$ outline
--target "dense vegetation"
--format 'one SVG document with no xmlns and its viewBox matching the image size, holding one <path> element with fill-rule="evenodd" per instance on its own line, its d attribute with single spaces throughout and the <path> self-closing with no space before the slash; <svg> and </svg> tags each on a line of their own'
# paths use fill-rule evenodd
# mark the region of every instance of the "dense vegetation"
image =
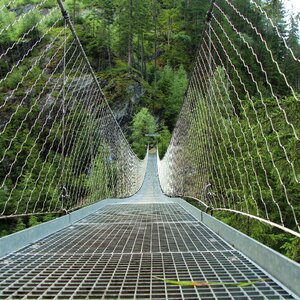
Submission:
<svg viewBox="0 0 300 300">
<path fill-rule="evenodd" d="M 130 94 L 131 87 L 138 86 L 142 89 L 141 96 L 131 113 L 137 113 L 143 107 L 147 107 L 149 111 L 155 118 L 157 125 L 156 131 L 161 132 L 161 144 L 168 144 L 168 140 L 163 140 L 171 135 L 166 130 L 172 131 L 176 121 L 176 117 L 182 104 L 188 80 L 186 75 L 193 68 L 192 63 L 203 26 L 203 20 L 209 5 L 194 0 L 186 2 L 181 0 L 169 1 L 135 0 L 131 1 L 123 0 L 109 1 L 103 0 L 99 1 L 87 0 L 72 2 L 69 6 L 73 14 L 77 30 L 94 67 L 103 81 L 106 94 L 111 101 L 113 107 L 119 100 L 124 101 L 124 91 Z M 130 136 L 132 127 L 129 126 L 131 118 L 125 117 L 125 121 L 119 120 Z M 151 139 L 139 143 L 143 151 L 136 150 L 140 157 L 144 155 L 145 147 L 144 142 L 151 142 Z"/>
<path fill-rule="evenodd" d="M 68 0 L 66 3 L 77 32 L 108 99 L 122 127 L 128 136 L 133 148 L 140 158 L 144 156 L 147 144 L 159 143 L 160 155 L 165 152 L 176 122 L 177 116 L 182 104 L 188 82 L 188 74 L 193 70 L 193 62 L 203 29 L 206 13 L 209 7 L 209 1 L 189 0 Z M 254 22 L 267 41 L 275 58 L 287 73 L 289 81 L 296 91 L 300 91 L 300 65 L 295 64 L 285 46 L 262 16 L 254 12 L 248 0 L 234 0 L 235 5 Z M 275 94 L 282 98 L 291 118 L 299 116 L 299 106 L 295 105 L 290 97 L 290 91 L 282 82 L 274 64 L 269 62 L 266 48 L 255 42 L 254 32 L 241 23 L 239 29 L 252 46 L 261 48 L 255 50 L 260 54 L 260 60 L 268 66 L 267 73 L 273 75 L 271 79 Z M 287 24 L 282 3 L 278 0 L 261 0 L 260 2 L 298 58 L 300 54 L 300 48 L 297 23 L 298 16 L 292 16 Z M 247 233 L 299 261 L 299 240 L 289 237 L 258 223 L 249 220 Z M 0 38 L 0 49 L 7 49 L 41 17 L 36 13 L 24 20 Z M 3 28 L 26 10 L 29 5 L 37 5 L 38 0 L 18 0 L 15 6 L 4 11 L 0 18 L 0 24 Z M 10 220 L 0 228 L 0 236 L 51 218 L 47 216 Z M 17 62 L 25 48 L 29 48 L 47 29 L 47 22 L 32 30 L 22 45 L 22 51 L 17 48 L 10 62 Z M 1 100 L 15 88 L 26 71 L 21 68 L 16 68 L 5 82 L 0 86 Z M 0 153 L 5 150 L 18 125 L 26 113 L 26 106 L 17 114 L 11 127 L 0 139 Z M 249 77 L 244 77 L 247 88 L 256 99 L 255 104 L 259 114 L 264 115 L 264 109 L 260 102 L 256 89 Z M 272 110 L 271 96 L 265 85 L 264 74 L 257 68 L 255 76 L 260 83 L 264 98 Z M 219 213 L 219 217 L 240 229 L 245 229 L 238 225 L 244 222 L 243 217 Z M 298 171 L 300 170 L 299 143 L 291 143 L 289 146 Z M 279 116 L 276 125 L 280 130 L 283 139 L 289 140 L 290 133 Z M 237 98 L 231 94 L 239 120 L 244 125 L 245 119 Z M 27 124 L 19 134 L 26 135 L 37 114 L 38 107 L 36 112 L 31 114 Z M 46 2 L 40 9 L 46 12 L 57 4 L 55 0 Z M 48 42 L 64 26 L 61 21 L 50 33 Z M 246 98 L 243 88 L 237 78 L 234 83 L 240 96 Z M 7 71 L 7 62 L 0 60 L 0 73 L 1 79 Z M 300 193 L 299 187 L 291 184 L 296 204 Z M 19 144 L 15 143 L 9 153 L 12 160 L 18 151 Z M 247 54 L 250 50 L 243 47 L 241 42 L 239 52 L 253 60 L 253 56 Z M 18 100 L 17 94 L 16 99 L 6 108 L 9 112 L 13 111 Z M 7 165 L 1 165 L 0 174 L 1 182 L 6 173 Z M 160 138 L 145 138 L 146 133 L 160 133 Z M 37 48 L 26 63 L 30 65 L 39 52 Z M 260 151 L 263 155 L 268 156 L 267 151 L 259 139 Z M 20 185 L 12 199 L 17 199 L 24 186 Z M 272 178 L 272 183 L 279 198 L 282 191 L 276 188 L 276 180 Z M 58 198 L 58 191 L 51 190 L 52 198 Z M 292 183 L 291 174 L 286 174 L 285 180 Z M 100 162 L 93 167 L 100 170 L 104 168 Z M 56 167 L 55 164 L 48 167 L 50 175 Z M 6 191 L 0 190 L 1 201 L 6 195 Z M 18 92 L 20 96 L 26 89 L 25 85 Z M 229 27 L 225 20 L 220 19 L 224 27 Z M 244 68 L 237 60 L 236 69 Z M 129 107 L 122 115 L 120 112 L 124 106 Z M 278 148 L 278 160 L 282 159 L 282 154 Z M 28 139 L 27 149 L 34 142 Z M 36 73 L 40 73 L 40 66 L 36 65 Z M 5 110 L 0 117 L 6 120 Z M 26 183 L 30 185 L 32 178 L 27 178 Z M 247 61 L 251 65 L 255 65 L 256 61 Z M 270 139 L 275 138 L 270 129 Z M 37 89 L 44 88 L 42 82 Z M 282 160 L 282 171 L 286 162 Z M 93 185 L 93 179 L 86 184 Z M 23 164 L 21 154 L 19 164 Z M 12 178 L 18 177 L 16 172 Z M 31 81 L 35 78 L 33 72 Z M 273 114 L 279 113 L 274 109 Z M 229 145 L 223 144 L 224 149 Z M 227 43 L 224 38 L 223 45 Z M 231 140 L 229 136 L 227 143 Z"/>
<path fill-rule="evenodd" d="M 284 82 L 278 70 L 278 66 L 272 62 L 264 44 L 256 41 L 250 28 L 245 28 L 237 17 L 235 21 L 237 29 L 243 33 L 241 40 L 237 39 L 227 21 L 220 18 L 225 28 L 235 37 L 234 41 L 238 51 L 246 58 L 246 64 L 252 66 L 252 71 L 258 86 L 253 81 L 250 75 L 242 78 L 246 85 L 247 94 L 232 70 L 232 77 L 241 102 L 237 98 L 232 90 L 227 93 L 221 88 L 222 99 L 225 103 L 222 114 L 212 115 L 212 122 L 218 122 L 224 125 L 213 139 L 217 142 L 221 135 L 226 138 L 223 145 L 217 147 L 217 152 L 221 159 L 221 152 L 230 154 L 225 158 L 224 165 L 229 166 L 232 162 L 234 170 L 246 163 L 246 169 L 249 173 L 242 175 L 238 182 L 228 171 L 228 180 L 237 183 L 237 187 L 221 193 L 237 205 L 237 209 L 245 210 L 246 204 L 251 213 L 255 214 L 255 204 L 249 199 L 256 199 L 259 210 L 259 214 L 265 218 L 270 218 L 280 225 L 281 222 L 278 209 L 271 197 L 275 199 L 281 209 L 282 217 L 286 226 L 297 231 L 293 217 L 292 205 L 297 216 L 300 216 L 300 187 L 296 180 L 300 178 L 300 160 L 299 141 L 295 138 L 293 130 L 285 121 L 285 117 L 293 124 L 298 136 L 300 132 L 299 113 L 300 112 L 299 94 L 295 97 L 290 86 L 299 93 L 300 64 L 295 62 L 283 42 L 274 32 L 262 15 L 254 14 L 248 1 L 239 1 L 238 9 L 253 22 L 267 42 L 274 58 L 287 77 L 290 87 Z M 224 221 L 295 260 L 300 261 L 300 239 L 283 233 L 279 230 L 243 216 L 219 212 L 215 215 Z M 266 1 L 264 8 L 295 55 L 299 60 L 300 54 L 298 23 L 299 15 L 291 18 L 288 26 L 282 1 Z M 269 84 L 265 79 L 265 75 L 260 69 L 255 58 L 247 47 L 242 47 L 243 39 L 248 42 L 253 48 L 268 75 Z M 215 70 L 216 82 L 220 81 L 224 75 L 221 70 Z M 234 110 L 226 110 L 229 95 L 234 105 Z M 248 203 L 239 203 L 236 197 L 237 193 L 244 196 Z M 228 50 L 230 55 L 234 56 L 226 38 L 221 41 Z M 256 167 L 256 174 L 251 166 L 251 159 L 255 164 L 260 165 L 262 159 L 264 167 Z M 233 63 L 238 70 L 243 70 L 243 64 L 238 60 Z M 292 172 L 286 157 L 294 164 L 295 172 Z M 224 166 L 220 165 L 215 172 L 224 172 Z M 238 150 L 236 136 L 238 136 L 242 148 Z M 265 211 L 265 204 L 269 208 L 268 217 Z M 289 195 L 290 205 L 286 201 L 286 195 Z M 280 104 L 281 110 L 276 104 L 277 100 Z M 263 196 L 265 203 L 259 201 Z M 231 125 L 226 121 L 229 117 Z M 280 180 L 277 173 L 282 175 Z M 281 180 L 286 187 L 282 187 Z M 287 149 L 288 155 L 283 151 Z M 286 117 L 282 112 L 286 111 Z M 232 10 L 228 10 L 229 15 Z"/>
</svg>

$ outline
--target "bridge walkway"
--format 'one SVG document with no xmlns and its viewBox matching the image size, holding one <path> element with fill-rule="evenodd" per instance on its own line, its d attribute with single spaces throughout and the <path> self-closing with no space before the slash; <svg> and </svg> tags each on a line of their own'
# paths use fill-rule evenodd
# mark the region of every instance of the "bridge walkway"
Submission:
<svg viewBox="0 0 300 300">
<path fill-rule="evenodd" d="M 158 180 L 155 155 L 150 154 L 145 181 L 140 191 L 129 199 L 122 199 L 95 212 L 80 221 L 0 260 L 0 299 L 163 299 L 220 299 L 224 300 L 235 299 L 295 299 L 292 293 L 284 287 L 265 271 L 221 238 L 184 208 L 177 199 L 168 198 L 161 192 Z M 183 284 L 170 283 L 165 280 L 196 282 Z M 243 286 L 237 285 L 250 282 L 254 283 Z"/>
</svg>

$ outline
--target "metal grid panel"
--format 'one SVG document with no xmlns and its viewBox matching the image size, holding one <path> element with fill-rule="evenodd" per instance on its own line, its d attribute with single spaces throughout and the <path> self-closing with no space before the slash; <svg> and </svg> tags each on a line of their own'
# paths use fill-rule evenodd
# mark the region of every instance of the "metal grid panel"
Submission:
<svg viewBox="0 0 300 300">
<path fill-rule="evenodd" d="M 141 204 L 132 204 L 110 205 L 104 209 L 93 214 L 86 218 L 84 222 L 89 223 L 101 223 L 105 222 L 122 223 L 128 223 L 151 222 L 151 223 L 158 222 L 178 222 L 197 221 L 194 217 L 178 204 L 145 204 L 139 203 Z"/>
<path fill-rule="evenodd" d="M 12 298 L 49 299 L 198 299 L 294 299 L 291 295 L 271 279 L 261 270 L 222 240 L 204 225 L 198 222 L 179 205 L 180 204 L 125 204 L 110 206 L 68 228 L 32 245 L 0 262 L 0 299 Z M 225 282 L 246 282 L 264 278 L 269 280 L 247 287 L 240 287 L 223 285 L 198 287 L 173 285 L 159 280 L 155 276 L 166 279 L 194 281 Z"/>
<path fill-rule="evenodd" d="M 103 253 L 161 252 L 181 252 L 204 251 L 213 251 L 228 250 L 233 249 L 215 234 L 209 230 L 203 224 L 196 223 L 150 223 L 137 225 L 127 224 L 118 224 L 108 223 L 110 224 L 82 225 L 79 224 L 71 229 L 65 230 L 27 248 L 22 252 L 25 253 L 89 253 Z"/>
<path fill-rule="evenodd" d="M 143 299 L 147 298 L 156 299 L 240 299 L 293 299 L 289 294 L 273 281 L 269 280 L 247 287 L 239 287 L 222 285 L 218 286 L 186 287 L 168 284 L 154 277 L 166 278 L 176 280 L 227 282 L 246 282 L 268 277 L 265 273 L 256 267 L 236 251 L 206 253 L 205 252 L 191 253 L 120 254 L 84 255 L 71 254 L 65 255 L 19 255 L 11 256 L 6 262 L 2 263 L 0 279 L 1 299 L 11 296 L 14 299 L 22 298 L 26 296 L 31 299 L 64 299 L 68 298 L 77 299 Z"/>
</svg>

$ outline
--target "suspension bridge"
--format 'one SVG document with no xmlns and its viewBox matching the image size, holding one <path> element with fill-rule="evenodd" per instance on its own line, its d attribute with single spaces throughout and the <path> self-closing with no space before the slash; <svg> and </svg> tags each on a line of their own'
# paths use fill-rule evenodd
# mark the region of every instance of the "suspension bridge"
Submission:
<svg viewBox="0 0 300 300">
<path fill-rule="evenodd" d="M 56 7 L 44 10 L 47 0 L 43 0 L 0 28 L 0 37 L 6 37 L 22 20 L 31 18 L 33 13 L 43 13 L 40 18 L 11 43 L 1 43 L 0 97 L 0 173 L 0 225 L 6 228 L 20 220 L 34 221 L 41 217 L 46 222 L 0 238 L 0 299 L 19 299 L 300 299 L 300 265 L 223 223 L 206 212 L 229 213 L 250 219 L 289 235 L 295 241 L 300 238 L 299 167 L 297 152 L 299 145 L 299 95 L 262 34 L 250 17 L 244 14 L 230 0 L 212 1 L 183 105 L 166 154 L 161 161 L 156 150 L 150 149 L 143 160 L 139 159 L 132 150 L 118 123 L 87 57 L 63 3 L 59 0 Z M 275 32 L 286 51 L 286 59 L 292 59 L 296 65 L 300 62 L 263 8 L 254 1 L 250 1 L 254 11 L 264 17 L 267 25 Z M 277 93 L 273 78 L 274 71 L 291 96 L 283 99 Z M 8 19 L 15 0 L 0 5 L 0 13 Z M 258 39 L 253 43 L 241 32 L 245 25 Z M 273 63 L 272 70 L 263 65 L 263 54 Z M 191 199 L 203 207 L 202 211 L 188 203 L 186 199 Z M 242 57 L 241 46 L 247 49 L 249 57 Z M 257 71 L 264 79 L 263 83 L 256 77 Z"/>
</svg>

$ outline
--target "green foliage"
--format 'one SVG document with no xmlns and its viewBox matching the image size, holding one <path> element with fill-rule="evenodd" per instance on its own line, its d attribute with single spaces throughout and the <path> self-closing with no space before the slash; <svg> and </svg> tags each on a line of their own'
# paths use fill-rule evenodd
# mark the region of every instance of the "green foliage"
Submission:
<svg viewBox="0 0 300 300">
<path fill-rule="evenodd" d="M 14 232 L 17 232 L 25 229 L 26 227 L 26 225 L 21 218 L 18 218 L 18 220 L 16 226 L 14 230 Z"/>
<path fill-rule="evenodd" d="M 215 143 L 218 145 L 217 152 L 221 160 L 221 153 L 227 152 L 228 156 L 223 157 L 224 164 L 216 166 L 214 177 L 226 172 L 228 177 L 224 184 L 229 187 L 231 182 L 235 182 L 235 190 L 227 189 L 223 189 L 217 192 L 225 199 L 234 199 L 237 211 L 245 209 L 245 202 L 239 200 L 238 195 L 244 195 L 244 199 L 248 199 L 248 210 L 255 215 L 256 211 L 254 200 L 256 200 L 260 214 L 264 216 L 265 211 L 261 196 L 263 195 L 264 201 L 268 207 L 269 215 L 273 221 L 280 223 L 278 210 L 271 198 L 274 197 L 281 210 L 284 223 L 290 228 L 297 230 L 291 217 L 292 213 L 291 207 L 287 205 L 285 193 L 288 193 L 291 203 L 294 207 L 296 215 L 300 214 L 300 206 L 297 198 L 300 193 L 300 187 L 295 181 L 295 177 L 287 161 L 283 150 L 278 143 L 276 134 L 270 127 L 270 125 L 264 127 L 264 134 L 267 134 L 267 142 L 272 151 L 273 157 L 270 156 L 263 134 L 259 129 L 255 115 L 250 113 L 252 104 L 254 105 L 260 118 L 262 124 L 269 124 L 265 109 L 261 99 L 254 99 L 246 102 L 250 105 L 245 107 L 245 111 L 241 117 L 231 119 L 232 124 L 232 128 L 227 125 L 220 129 L 215 138 Z M 268 226 L 252 223 L 250 235 L 277 250 L 282 252 L 292 258 L 299 261 L 300 257 L 297 249 L 298 243 L 296 240 L 290 239 L 284 234 L 277 230 L 271 230 Z M 274 104 L 274 99 L 263 99 L 269 113 L 273 117 L 274 127 L 278 130 L 281 142 L 288 150 L 288 157 L 294 162 L 297 178 L 299 178 L 300 166 L 298 162 L 300 158 L 299 145 L 298 141 L 290 137 L 294 135 L 291 129 L 285 122 L 281 112 L 277 108 Z M 299 102 L 295 101 L 294 96 L 281 99 L 282 105 L 293 122 L 296 128 L 300 127 L 299 120 L 294 117 L 300 109 Z M 244 129 L 246 141 L 242 143 L 241 152 L 232 141 L 236 140 L 235 135 L 242 136 L 240 127 Z M 244 157 L 250 157 L 246 164 L 246 168 L 248 175 L 240 178 L 234 170 L 238 167 L 243 170 L 245 162 Z M 275 164 L 286 186 L 286 192 L 281 188 L 280 179 L 272 166 Z M 237 222 L 233 219 L 226 219 L 230 224 L 242 230 L 241 222 Z M 250 117 L 251 129 L 247 126 L 247 120 L 244 116 L 245 112 Z M 265 173 L 262 169 L 259 155 L 261 158 L 268 177 L 268 181 L 266 181 Z M 223 145 L 218 142 L 222 136 L 226 136 L 226 129 L 228 133 Z M 254 160 L 256 175 L 252 169 L 250 158 Z M 214 117 L 214 122 L 220 122 L 219 117 Z M 250 129 L 255 133 L 255 143 Z M 233 151 L 227 150 L 234 146 Z M 229 163 L 236 161 L 236 164 Z"/>
<path fill-rule="evenodd" d="M 261 99 L 252 99 L 252 101 L 247 101 L 250 107 L 245 107 L 249 119 L 250 116 L 251 128 L 249 128 L 247 119 L 243 116 L 231 120 L 232 126 L 227 125 L 220 129 L 217 133 L 214 140 L 217 145 L 218 142 L 218 156 L 227 152 L 228 156 L 224 158 L 226 163 L 218 168 L 215 172 L 225 174 L 225 165 L 229 175 L 226 185 L 229 186 L 229 182 L 236 182 L 237 191 L 228 191 L 226 197 L 234 198 L 237 202 L 237 209 L 243 208 L 234 195 L 237 194 L 245 194 L 249 201 L 250 208 L 252 206 L 250 202 L 254 199 L 261 199 L 258 184 L 262 190 L 262 194 L 272 214 L 273 220 L 280 223 L 279 217 L 276 207 L 272 201 L 270 188 L 283 213 L 284 222 L 288 226 L 294 226 L 289 216 L 292 212 L 290 207 L 286 203 L 284 191 L 280 188 L 280 180 L 277 174 L 273 170 L 274 163 L 284 178 L 284 182 L 287 186 L 287 193 L 290 197 L 295 209 L 299 214 L 299 204 L 297 206 L 296 195 L 300 193 L 300 187 L 296 184 L 294 176 L 290 166 L 287 161 L 283 150 L 278 143 L 278 139 L 276 133 L 271 130 L 266 111 Z M 274 99 L 263 99 L 269 113 L 273 118 L 274 127 L 279 132 L 280 140 L 289 152 L 290 159 L 295 162 L 297 177 L 300 169 L 297 161 L 300 159 L 297 141 L 290 138 L 292 134 L 292 130 L 284 121 L 282 114 L 274 104 Z M 294 122 L 295 127 L 299 129 L 300 123 L 293 117 L 300 108 L 299 102 L 295 102 L 294 97 L 281 99 L 283 106 L 288 113 L 288 115 Z M 243 176 L 242 181 L 238 180 L 239 176 L 236 172 L 232 173 L 229 169 L 238 167 L 244 170 L 244 157 L 252 158 L 256 162 L 256 174 L 258 177 L 258 182 L 250 162 L 247 168 L 248 176 Z M 246 142 L 241 139 L 242 143 L 242 153 L 232 141 L 236 139 L 235 135 L 242 137 L 241 127 L 244 130 Z M 252 104 L 256 109 L 262 124 L 269 124 L 264 127 L 265 132 L 261 131 L 258 126 L 255 114 L 250 113 Z M 259 157 L 262 157 L 264 167 L 268 175 L 268 183 L 260 162 Z M 213 122 L 222 122 L 218 116 L 213 116 Z M 272 148 L 273 157 L 270 156 L 267 145 Z M 258 201 L 259 208 L 263 210 L 263 203 Z M 237 161 L 236 166 L 230 165 L 230 161 Z M 220 146 L 219 142 L 224 137 L 226 137 L 224 141 Z M 246 186 L 257 187 L 256 189 L 245 188 Z M 268 134 L 267 143 L 263 135 Z M 252 133 L 255 132 L 255 141 Z M 233 147 L 233 151 L 227 151 Z"/>
<path fill-rule="evenodd" d="M 108 196 L 108 187 L 110 178 L 108 177 L 110 165 L 109 167 L 110 160 L 109 162 L 109 151 L 106 147 L 100 146 L 97 152 L 96 156 L 93 160 L 90 173 L 87 179 L 87 186 L 90 191 L 89 200 L 92 203 L 100 200 Z"/>
<path fill-rule="evenodd" d="M 29 18 L 25 18 L 18 27 L 18 35 L 19 37 L 30 30 L 30 32 L 31 33 L 27 34 L 26 38 L 31 38 L 29 39 L 35 40 L 39 37 L 41 33 L 39 29 L 36 25 L 39 21 L 40 17 L 40 14 L 36 11 L 32 11 L 28 17 Z M 35 27 L 34 28 L 34 29 L 31 28 Z"/>
<path fill-rule="evenodd" d="M 21 7 L 25 5 L 32 4 L 36 4 L 40 3 L 40 0 L 16 0 L 13 5 L 15 6 L 13 7 Z M 51 0 L 48 0 L 47 3 L 50 2 L 54 3 L 53 2 L 53 0 L 49 1 Z"/>
<path fill-rule="evenodd" d="M 187 87 L 188 82 L 187 75 L 182 65 L 181 64 L 178 70 L 173 70 L 170 65 L 166 65 L 161 71 L 158 75 L 159 78 L 157 82 L 156 87 L 159 91 L 158 96 L 159 94 L 160 110 L 162 111 L 166 124 L 171 131 L 175 124 L 178 112 L 179 112 L 182 105 L 184 99 L 184 95 Z"/>
<path fill-rule="evenodd" d="M 300 239 L 295 237 L 291 238 L 289 238 L 282 246 L 281 248 L 283 252 L 286 255 L 290 258 L 298 262 L 300 262 Z"/>
<path fill-rule="evenodd" d="M 158 149 L 160 158 L 163 158 L 164 155 L 167 150 L 168 147 L 171 139 L 171 134 L 167 126 L 163 125 L 160 131 L 159 132 L 160 136 L 158 145 Z"/>
<path fill-rule="evenodd" d="M 7 79 L 4 83 L 1 88 L 5 91 L 11 90 L 17 87 L 18 83 L 20 82 L 22 78 L 22 74 L 23 72 L 22 68 L 18 68 L 18 69 L 13 72 L 13 73 L 9 75 Z"/>
<path fill-rule="evenodd" d="M 34 216 L 30 216 L 29 221 L 29 227 L 35 226 L 41 224 L 41 223 L 38 219 L 38 217 Z"/>
<path fill-rule="evenodd" d="M 15 14 L 11 12 L 10 12 L 6 9 L 5 9 L 1 12 L 0 17 L 0 28 L 3 29 L 7 28 L 15 19 Z M 0 44 L 7 44 L 14 39 L 14 37 L 15 31 L 12 29 L 8 29 L 10 30 L 4 30 L 4 31 L 0 36 Z"/>
<path fill-rule="evenodd" d="M 152 116 L 147 108 L 142 108 L 138 113 L 134 115 L 131 128 L 132 132 L 130 136 L 130 137 L 132 148 L 139 157 L 142 158 L 145 156 L 147 147 L 148 144 L 154 141 L 152 137 L 146 137 L 145 134 L 155 134 L 157 130 L 157 125 L 155 120 L 153 116 Z"/>
</svg>

